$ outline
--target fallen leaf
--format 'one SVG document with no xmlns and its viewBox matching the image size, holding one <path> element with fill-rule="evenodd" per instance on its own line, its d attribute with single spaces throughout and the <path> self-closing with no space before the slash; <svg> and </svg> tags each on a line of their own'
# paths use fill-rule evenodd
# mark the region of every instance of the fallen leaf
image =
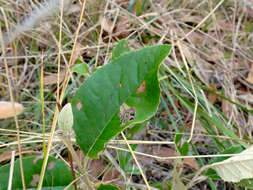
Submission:
<svg viewBox="0 0 253 190">
<path fill-rule="evenodd" d="M 196 120 L 195 123 L 194 130 L 201 133 L 201 132 L 206 133 L 206 132 L 205 128 L 204 128 L 199 120 Z M 187 124 L 186 122 L 186 129 L 190 131 L 192 127 L 192 122 L 188 122 Z"/>
<path fill-rule="evenodd" d="M 208 99 L 211 104 L 214 104 L 216 102 L 217 98 L 217 96 L 215 94 L 211 93 L 208 94 Z M 217 90 L 215 86 L 216 85 L 210 84 L 210 87 L 212 91 L 217 92 Z"/>
<path fill-rule="evenodd" d="M 14 105 L 14 110 L 13 107 L 12 102 L 2 101 L 0 101 L 0 119 L 6 119 L 4 118 L 14 117 L 16 112 L 16 116 L 17 115 L 23 112 L 24 108 L 23 105 L 15 102 Z"/>
<path fill-rule="evenodd" d="M 82 52 L 83 47 L 80 43 L 76 43 L 75 49 L 73 53 L 72 63 L 75 63 L 76 61 L 79 57 L 81 58 L 83 58 L 79 56 L 83 53 Z"/>
<path fill-rule="evenodd" d="M 50 85 L 57 84 L 58 79 L 58 75 L 57 73 L 53 73 L 44 77 L 44 85 Z M 60 74 L 60 82 L 62 82 L 64 78 L 65 74 L 65 71 L 61 71 Z"/>
<path fill-rule="evenodd" d="M 103 178 L 103 180 L 104 182 L 109 181 L 114 181 L 114 182 L 119 179 L 120 179 L 120 175 L 119 171 L 115 168 L 110 169 L 108 172 L 106 172 Z"/>
<path fill-rule="evenodd" d="M 120 17 L 118 23 L 117 21 L 115 32 L 116 36 L 125 37 L 127 36 L 129 32 L 126 31 L 128 30 L 130 26 L 129 17 L 127 16 L 122 16 L 124 17 Z"/>
<path fill-rule="evenodd" d="M 248 82 L 252 84 L 253 84 L 253 65 L 252 63 L 251 68 L 250 72 L 249 72 L 247 77 L 246 80 Z"/>
<path fill-rule="evenodd" d="M 113 23 L 112 22 L 108 17 L 104 16 L 105 17 L 101 17 L 100 21 L 102 29 L 107 32 L 110 33 L 112 33 L 113 29 Z"/>
<path fill-rule="evenodd" d="M 0 155 L 0 163 L 6 161 L 10 160 L 12 155 L 12 151 L 6 151 L 1 154 Z M 31 150 L 26 150 L 28 151 L 22 151 L 22 154 L 40 154 L 40 152 Z M 19 153 L 16 149 L 15 156 L 18 156 L 19 154 Z"/>
<path fill-rule="evenodd" d="M 90 175 L 95 178 L 99 177 L 105 169 L 105 167 L 104 163 L 102 159 L 95 159 L 91 160 L 91 161 L 88 168 L 89 172 L 89 176 Z"/>
<path fill-rule="evenodd" d="M 155 159 L 154 158 L 150 158 L 145 156 L 140 155 L 136 155 L 137 159 L 140 163 L 143 163 L 141 164 L 145 166 L 152 165 L 155 161 Z M 152 146 L 144 145 L 145 144 L 140 144 L 138 147 L 138 151 L 141 152 L 143 152 L 147 154 L 152 154 Z M 133 164 L 135 163 L 133 160 Z"/>
<path fill-rule="evenodd" d="M 176 156 L 175 150 L 171 148 L 165 147 L 163 147 L 153 146 L 152 151 L 153 155 L 161 157 L 171 157 Z M 193 169 L 197 170 L 199 169 L 198 165 L 195 160 L 194 158 L 186 158 L 185 160 L 184 158 L 183 164 L 184 164 L 192 168 Z M 166 160 L 162 160 L 158 159 L 159 162 L 162 162 L 172 164 L 173 162 L 173 160 L 171 159 Z"/>
<path fill-rule="evenodd" d="M 232 107 L 231 103 L 226 100 L 222 99 L 222 112 L 227 118 L 231 118 L 230 117 L 232 113 L 233 108 Z"/>
<path fill-rule="evenodd" d="M 196 161 L 194 160 L 196 159 L 190 158 L 185 158 L 183 162 L 183 164 L 184 164 L 196 170 L 200 169 L 199 168 L 199 167 Z"/>
</svg>

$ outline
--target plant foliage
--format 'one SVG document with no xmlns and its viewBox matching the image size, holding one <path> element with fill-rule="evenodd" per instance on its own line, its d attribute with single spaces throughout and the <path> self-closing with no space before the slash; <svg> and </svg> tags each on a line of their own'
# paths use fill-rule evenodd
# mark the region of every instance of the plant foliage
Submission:
<svg viewBox="0 0 253 190">
<path fill-rule="evenodd" d="M 74 129 L 77 142 L 85 154 L 92 158 L 98 157 L 98 153 L 106 148 L 104 144 L 127 127 L 133 124 L 140 123 L 146 120 L 156 113 L 160 98 L 160 89 L 157 75 L 160 64 L 168 54 L 172 46 L 168 45 L 162 45 L 147 47 L 137 51 L 128 52 L 130 50 L 125 41 L 121 41 L 118 46 L 114 49 L 113 54 L 112 61 L 98 70 L 92 75 L 88 77 L 75 93 L 72 101 L 72 105 L 74 120 Z M 120 106 L 124 103 L 135 112 L 135 118 L 130 121 L 124 121 L 120 115 Z"/>
</svg>

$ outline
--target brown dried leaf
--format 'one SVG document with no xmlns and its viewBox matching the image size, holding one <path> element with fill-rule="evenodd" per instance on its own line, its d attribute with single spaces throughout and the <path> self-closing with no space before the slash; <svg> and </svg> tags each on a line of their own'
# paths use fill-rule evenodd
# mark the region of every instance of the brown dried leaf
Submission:
<svg viewBox="0 0 253 190">
<path fill-rule="evenodd" d="M 222 111 L 225 116 L 229 118 L 231 115 L 233 109 L 231 103 L 230 103 L 226 100 L 222 99 Z"/>
<path fill-rule="evenodd" d="M 103 29 L 105 31 L 109 33 L 112 33 L 113 29 L 113 24 L 111 20 L 107 17 L 105 16 L 106 17 L 101 17 L 100 21 L 101 25 L 101 26 Z"/>
<path fill-rule="evenodd" d="M 196 120 L 195 123 L 194 130 L 200 132 L 206 133 L 206 130 L 205 129 L 202 125 L 199 120 Z M 192 122 L 188 122 L 186 125 L 186 129 L 188 129 L 190 131 L 192 127 Z"/>
<path fill-rule="evenodd" d="M 0 119 L 4 119 L 6 118 L 13 117 L 15 116 L 15 112 L 16 112 L 16 116 L 17 115 L 23 112 L 24 108 L 23 105 L 22 105 L 18 103 L 14 103 L 14 108 L 16 109 L 13 109 L 13 106 L 11 102 L 4 101 L 0 101 Z"/>
<path fill-rule="evenodd" d="M 58 75 L 57 73 L 53 73 L 44 77 L 44 85 L 50 85 L 57 84 L 58 79 Z M 60 82 L 62 82 L 64 78 L 65 74 L 64 70 L 63 72 L 62 70 L 60 73 Z"/>
<path fill-rule="evenodd" d="M 105 174 L 103 178 L 103 181 L 106 181 L 104 182 L 109 181 L 114 181 L 115 183 L 115 180 L 120 179 L 120 175 L 119 171 L 115 168 L 113 168 Z"/>
<path fill-rule="evenodd" d="M 175 150 L 171 148 L 166 147 L 162 147 L 154 146 L 153 145 L 152 150 L 153 155 L 161 157 L 170 157 L 175 156 Z M 173 162 L 173 160 L 171 159 L 167 159 L 169 160 L 158 160 L 159 162 L 172 164 Z"/>
<path fill-rule="evenodd" d="M 210 93 L 208 95 L 208 99 L 211 104 L 214 104 L 216 102 L 217 98 L 218 97 L 214 94 Z M 216 85 L 210 84 L 210 87 L 212 91 L 216 92 L 217 90 L 215 86 Z"/>
<path fill-rule="evenodd" d="M 115 32 L 117 36 L 121 36 L 123 37 L 127 36 L 129 32 L 127 32 L 127 31 L 130 26 L 129 17 L 125 16 L 122 17 L 121 16 L 117 24 L 116 23 L 116 27 Z"/>
<path fill-rule="evenodd" d="M 140 155 L 136 155 L 138 161 L 144 165 L 152 165 L 155 160 L 154 158 L 150 158 L 145 156 Z M 138 147 L 138 151 L 141 152 L 143 152 L 147 154 L 151 154 L 152 156 L 152 146 L 144 145 L 145 144 L 140 144 Z M 133 163 L 135 163 L 134 160 Z"/>
<path fill-rule="evenodd" d="M 250 72 L 249 72 L 247 77 L 246 80 L 248 82 L 252 84 L 253 84 L 253 65 L 252 63 L 251 68 Z"/>
<path fill-rule="evenodd" d="M 101 175 L 105 168 L 105 166 L 102 159 L 93 159 L 93 161 L 92 159 L 88 169 L 89 171 L 89 175 L 93 176 L 95 178 L 99 177 Z"/>
<path fill-rule="evenodd" d="M 73 53 L 72 63 L 76 63 L 75 62 L 82 53 L 82 45 L 80 43 L 76 43 L 75 51 Z"/>
<path fill-rule="evenodd" d="M 0 163 L 6 161 L 10 160 L 12 155 L 12 151 L 6 151 L 1 154 L 0 155 Z M 22 151 L 22 154 L 39 154 L 41 153 L 36 151 L 30 150 L 26 150 L 28 151 Z M 19 153 L 16 149 L 15 156 L 18 156 L 19 154 Z"/>
<path fill-rule="evenodd" d="M 0 163 L 7 160 L 11 159 L 11 151 L 5 151 L 7 152 L 3 152 L 0 156 Z"/>
<path fill-rule="evenodd" d="M 196 170 L 200 169 L 199 168 L 199 167 L 197 163 L 194 158 L 185 158 L 183 162 L 183 164 L 184 164 Z"/>
<path fill-rule="evenodd" d="M 172 157 L 176 155 L 176 153 L 174 149 L 166 147 L 162 147 L 154 146 L 153 149 L 153 155 L 161 157 Z M 183 164 L 184 164 L 192 168 L 197 170 L 198 168 L 199 170 L 198 164 L 196 162 L 194 158 L 186 158 L 188 159 L 184 159 Z M 171 160 L 165 160 L 167 161 L 161 160 L 163 161 L 159 160 L 158 161 L 167 163 L 172 164 L 173 162 L 172 158 Z"/>
</svg>

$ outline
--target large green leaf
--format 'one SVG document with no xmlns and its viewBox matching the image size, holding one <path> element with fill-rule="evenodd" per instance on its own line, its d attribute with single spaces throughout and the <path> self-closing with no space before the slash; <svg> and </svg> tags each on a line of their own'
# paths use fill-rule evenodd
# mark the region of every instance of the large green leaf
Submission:
<svg viewBox="0 0 253 190">
<path fill-rule="evenodd" d="M 144 48 L 138 51 L 128 52 L 127 46 L 120 44 L 114 51 L 112 59 L 113 61 L 104 66 L 86 79 L 76 92 L 72 101 L 72 106 L 74 118 L 74 129 L 76 136 L 77 143 L 79 144 L 85 155 L 87 155 L 91 158 L 97 157 L 99 152 L 104 150 L 106 141 L 107 142 L 129 125 L 142 122 L 146 120 L 156 113 L 160 97 L 160 89 L 157 74 L 160 64 L 170 51 L 171 47 L 170 45 L 162 45 Z M 128 121 L 124 121 L 119 115 L 120 106 L 125 103 L 135 111 L 135 116 L 134 120 Z M 122 47 L 124 49 L 118 49 Z"/>
<path fill-rule="evenodd" d="M 64 162 L 60 160 L 58 160 L 52 157 L 49 157 L 47 170 L 46 171 L 44 179 L 43 187 L 45 188 L 47 187 L 51 189 L 61 188 L 70 184 L 72 180 L 72 176 L 71 172 Z M 23 165 L 26 187 L 28 188 L 32 188 L 37 187 L 37 183 L 39 179 L 41 169 L 43 161 L 43 158 L 39 158 L 34 156 L 31 157 L 23 158 Z M 20 160 L 18 159 L 15 161 L 14 168 L 12 184 L 12 189 L 23 189 L 20 171 Z M 2 166 L 0 169 L 0 190 L 4 190 L 8 188 L 8 183 L 10 167 L 10 164 L 9 164 Z"/>
</svg>

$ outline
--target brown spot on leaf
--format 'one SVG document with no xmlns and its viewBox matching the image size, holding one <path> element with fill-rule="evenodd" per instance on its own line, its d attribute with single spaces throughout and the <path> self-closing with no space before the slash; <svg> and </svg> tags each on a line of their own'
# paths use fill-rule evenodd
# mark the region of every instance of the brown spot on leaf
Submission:
<svg viewBox="0 0 253 190">
<path fill-rule="evenodd" d="M 145 80 L 144 80 L 139 87 L 136 92 L 136 94 L 139 94 L 147 92 L 146 91 L 146 84 Z"/>
<path fill-rule="evenodd" d="M 76 105 L 77 110 L 81 110 L 82 108 L 82 103 L 80 102 L 79 101 Z"/>
<path fill-rule="evenodd" d="M 40 156 L 36 156 L 33 160 L 32 162 L 35 164 L 36 164 L 38 160 L 43 159 L 43 155 L 38 155 Z"/>
<path fill-rule="evenodd" d="M 122 84 L 121 83 L 119 84 L 120 88 L 122 88 Z"/>
<path fill-rule="evenodd" d="M 39 182 L 40 176 L 39 174 L 35 174 L 31 176 L 33 177 L 32 181 L 28 184 L 31 185 L 29 186 L 36 187 L 38 182 Z"/>
<path fill-rule="evenodd" d="M 49 162 L 48 165 L 47 170 L 52 170 L 54 168 L 55 164 L 55 162 L 53 161 Z"/>
</svg>

